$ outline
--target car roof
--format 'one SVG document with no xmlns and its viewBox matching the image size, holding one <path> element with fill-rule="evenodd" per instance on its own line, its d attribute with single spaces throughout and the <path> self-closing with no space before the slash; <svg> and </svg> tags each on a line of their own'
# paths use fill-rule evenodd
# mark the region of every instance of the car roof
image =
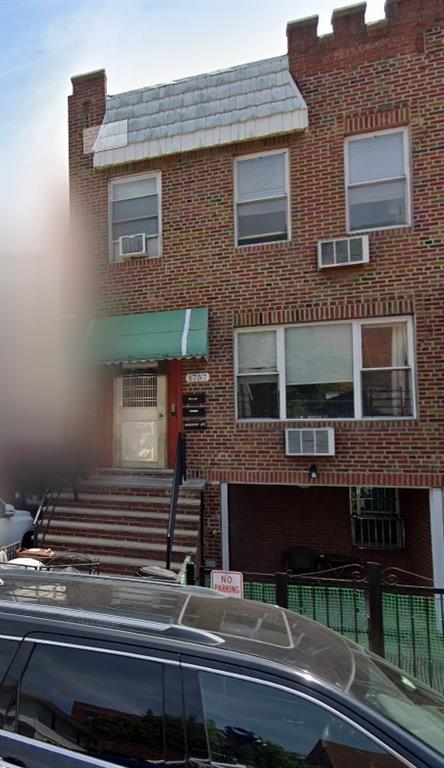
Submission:
<svg viewBox="0 0 444 768">
<path fill-rule="evenodd" d="M 229 597 L 209 589 L 150 581 L 145 579 L 30 571 L 1 567 L 0 572 L 0 610 L 70 623 L 77 618 L 85 626 L 125 629 L 132 633 L 171 638 L 205 647 L 219 648 L 239 654 L 252 656 L 290 669 L 309 679 L 313 678 L 337 690 L 346 691 L 353 677 L 354 665 L 352 647 L 341 636 L 317 623 L 298 614 L 273 605 Z"/>
</svg>

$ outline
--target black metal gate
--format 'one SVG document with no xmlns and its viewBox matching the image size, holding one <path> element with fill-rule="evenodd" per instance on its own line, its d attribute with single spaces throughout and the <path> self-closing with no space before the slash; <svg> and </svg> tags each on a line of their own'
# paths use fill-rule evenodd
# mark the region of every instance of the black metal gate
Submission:
<svg viewBox="0 0 444 768">
<path fill-rule="evenodd" d="M 287 573 L 264 574 L 258 573 L 244 573 L 244 597 L 278 605 L 314 619 L 380 655 L 440 691 L 444 691 L 444 589 L 435 588 L 430 579 L 395 568 L 383 568 L 377 562 L 344 566 L 326 571 L 302 575 L 294 575 Z M 199 584 L 209 586 L 210 570 L 202 567 L 199 572 Z M 187 572 L 188 583 L 196 583 L 192 565 Z"/>
</svg>

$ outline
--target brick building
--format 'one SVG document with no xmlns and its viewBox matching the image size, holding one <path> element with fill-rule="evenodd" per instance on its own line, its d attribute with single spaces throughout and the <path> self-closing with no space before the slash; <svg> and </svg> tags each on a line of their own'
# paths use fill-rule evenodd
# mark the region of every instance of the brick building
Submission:
<svg viewBox="0 0 444 768">
<path fill-rule="evenodd" d="M 317 37 L 317 16 L 287 24 L 287 55 L 167 84 L 107 97 L 104 70 L 75 77 L 69 103 L 70 179 L 72 206 L 88 245 L 81 253 L 94 307 L 89 343 L 98 366 L 94 452 L 97 467 L 126 467 L 136 472 L 172 468 L 178 432 L 186 432 L 188 476 L 205 480 L 203 560 L 237 569 L 267 571 L 281 569 L 288 546 L 306 546 L 329 562 L 377 560 L 431 577 L 444 586 L 442 352 L 443 168 L 443 106 L 444 86 L 443 5 L 441 0 L 386 0 L 386 19 L 365 25 L 365 3 L 333 12 L 333 34 Z"/>
</svg>

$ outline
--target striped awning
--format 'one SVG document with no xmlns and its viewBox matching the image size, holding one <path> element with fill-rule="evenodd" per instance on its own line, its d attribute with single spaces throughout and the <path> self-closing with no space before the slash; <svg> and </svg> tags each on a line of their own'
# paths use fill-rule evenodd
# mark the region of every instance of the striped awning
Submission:
<svg viewBox="0 0 444 768">
<path fill-rule="evenodd" d="M 91 325 L 88 345 L 92 361 L 99 364 L 106 364 L 151 361 L 184 358 L 208 358 L 208 308 L 189 308 L 170 311 L 102 317 L 95 319 Z"/>
</svg>

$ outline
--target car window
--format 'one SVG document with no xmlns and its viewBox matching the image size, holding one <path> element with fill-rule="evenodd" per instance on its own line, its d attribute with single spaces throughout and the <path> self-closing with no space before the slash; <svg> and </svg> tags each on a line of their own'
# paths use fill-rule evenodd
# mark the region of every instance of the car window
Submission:
<svg viewBox="0 0 444 768">
<path fill-rule="evenodd" d="M 127 656 L 52 645 L 37 645 L 33 652 L 21 681 L 18 710 L 18 732 L 30 738 L 104 759 L 119 765 L 137 768 L 150 764 L 158 765 L 164 758 L 163 687 L 163 664 Z"/>
<path fill-rule="evenodd" d="M 400 768 L 406 765 L 361 732 L 327 710 L 301 697 L 272 687 L 239 679 L 208 673 L 200 673 L 200 679 L 205 719 L 212 762 L 216 766 L 235 766 L 239 768 L 301 768 L 326 765 L 330 768 L 344 768 L 349 765 L 361 768 Z"/>
</svg>

